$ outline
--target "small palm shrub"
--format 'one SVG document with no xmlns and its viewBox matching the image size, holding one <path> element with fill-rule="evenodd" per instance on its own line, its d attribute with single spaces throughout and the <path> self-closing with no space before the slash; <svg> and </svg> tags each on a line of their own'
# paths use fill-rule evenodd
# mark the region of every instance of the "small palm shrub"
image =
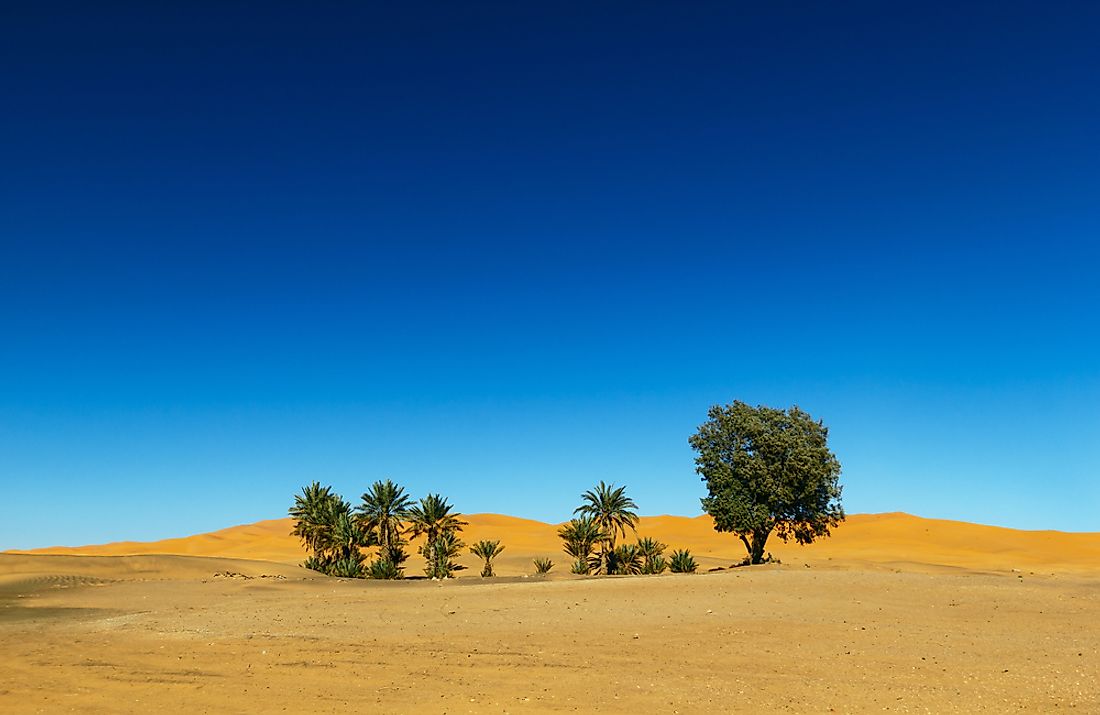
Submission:
<svg viewBox="0 0 1100 715">
<path fill-rule="evenodd" d="M 395 535 L 388 546 L 380 546 L 378 556 L 374 563 L 386 562 L 389 566 L 384 572 L 392 574 L 384 578 L 390 579 L 404 579 L 404 562 L 409 558 L 406 551 L 407 541 Z M 379 576 L 371 576 L 371 578 L 383 578 Z"/>
<path fill-rule="evenodd" d="M 493 577 L 494 573 L 492 563 L 493 559 L 499 555 L 505 548 L 499 544 L 499 540 L 481 540 L 469 548 L 472 554 L 484 560 L 484 566 L 481 573 L 481 577 Z"/>
<path fill-rule="evenodd" d="M 637 546 L 632 544 L 622 544 L 607 553 L 606 562 L 606 572 L 611 575 L 636 575 L 642 573 L 644 561 L 641 553 Z"/>
<path fill-rule="evenodd" d="M 391 560 L 383 558 L 379 558 L 371 562 L 367 570 L 368 577 L 372 579 L 383 580 L 393 580 L 402 578 L 402 571 Z"/>
<path fill-rule="evenodd" d="M 593 518 L 588 515 L 573 519 L 558 530 L 558 535 L 564 541 L 563 549 L 565 553 L 574 559 L 573 566 L 573 573 L 582 574 L 588 574 L 594 571 L 598 572 L 601 565 L 601 558 L 596 552 L 596 546 L 605 540 L 605 534 Z"/>
<path fill-rule="evenodd" d="M 365 559 L 361 552 L 355 552 L 345 557 L 334 560 L 329 566 L 328 575 L 336 577 L 347 578 L 363 578 L 365 575 L 364 563 Z"/>
<path fill-rule="evenodd" d="M 304 568 L 321 573 L 327 574 L 329 569 L 330 561 L 320 556 L 312 555 L 306 558 L 302 565 Z"/>
<path fill-rule="evenodd" d="M 640 573 L 645 574 L 659 574 L 663 572 L 667 565 L 663 555 L 667 545 L 647 536 L 638 540 L 637 547 L 643 560 L 643 562 Z"/>
<path fill-rule="evenodd" d="M 554 564 L 549 558 L 536 558 L 533 562 L 537 574 L 546 574 L 550 572 Z"/>
<path fill-rule="evenodd" d="M 669 569 L 674 573 L 694 573 L 697 569 L 697 564 L 688 550 L 676 550 L 671 556 L 669 560 Z"/>
</svg>

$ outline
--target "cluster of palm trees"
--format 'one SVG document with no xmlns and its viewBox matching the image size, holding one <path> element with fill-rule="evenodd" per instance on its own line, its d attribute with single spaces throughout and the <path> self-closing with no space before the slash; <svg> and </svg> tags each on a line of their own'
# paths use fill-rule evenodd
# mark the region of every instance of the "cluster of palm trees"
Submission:
<svg viewBox="0 0 1100 715">
<path fill-rule="evenodd" d="M 625 539 L 628 531 L 635 534 L 638 521 L 637 505 L 625 492 L 626 488 L 608 485 L 601 481 L 595 488 L 582 494 L 582 504 L 574 512 L 575 517 L 558 530 L 565 553 L 573 559 L 571 573 L 578 574 L 633 575 L 638 574 L 659 574 L 668 569 L 674 572 L 693 572 L 698 568 L 689 552 L 683 550 L 674 552 L 667 560 L 664 555 L 667 545 L 648 537 L 639 538 L 635 544 L 617 543 L 620 537 Z"/>
<path fill-rule="evenodd" d="M 388 480 L 375 482 L 361 497 L 361 504 L 355 508 L 328 487 L 315 482 L 302 489 L 289 513 L 294 520 L 293 535 L 298 536 L 309 553 L 303 566 L 329 575 L 351 578 L 399 579 L 403 577 L 409 538 L 425 537 L 419 553 L 424 557 L 426 576 L 433 578 L 448 578 L 464 567 L 454 562 L 465 545 L 458 536 L 465 523 L 446 499 L 437 494 L 429 494 L 416 502 L 398 485 Z M 368 563 L 363 549 L 377 547 L 376 557 Z"/>
<path fill-rule="evenodd" d="M 388 479 L 374 482 L 355 508 L 329 487 L 315 482 L 303 488 L 289 512 L 295 523 L 292 534 L 300 538 L 309 555 L 303 566 L 329 575 L 350 578 L 403 579 L 409 540 L 424 537 L 419 551 L 425 562 L 425 575 L 435 579 L 446 579 L 465 567 L 455 562 L 465 546 L 459 535 L 467 524 L 444 497 L 432 493 L 415 502 L 402 487 Z M 637 538 L 636 543 L 625 543 L 628 532 L 637 536 L 637 507 L 624 488 L 602 482 L 582 495 L 582 504 L 574 512 L 574 518 L 558 529 L 566 553 L 572 560 L 571 573 L 589 575 L 661 574 L 665 571 L 692 573 L 698 566 L 687 550 L 676 551 L 666 558 L 667 545 L 649 537 Z M 505 549 L 498 540 L 480 540 L 468 550 L 483 561 L 482 577 L 494 577 L 493 561 Z M 535 560 L 536 573 L 548 573 L 554 564 L 546 558 Z M 364 549 L 377 548 L 375 557 L 368 561 Z"/>
</svg>

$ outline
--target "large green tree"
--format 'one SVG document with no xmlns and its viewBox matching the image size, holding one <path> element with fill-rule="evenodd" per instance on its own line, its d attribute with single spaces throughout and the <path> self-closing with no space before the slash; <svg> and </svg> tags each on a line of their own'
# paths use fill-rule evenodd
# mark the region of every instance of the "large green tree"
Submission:
<svg viewBox="0 0 1100 715">
<path fill-rule="evenodd" d="M 785 542 L 792 538 L 801 545 L 825 536 L 844 519 L 839 481 L 842 466 L 827 446 L 828 428 L 795 405 L 787 410 L 736 402 L 728 405 L 711 407 L 706 421 L 688 441 L 697 453 L 696 470 L 706 484 L 709 494 L 702 501 L 703 510 L 713 518 L 716 531 L 736 533 L 747 549 L 749 562 L 756 565 L 765 561 L 765 543 L 773 532 Z"/>
</svg>

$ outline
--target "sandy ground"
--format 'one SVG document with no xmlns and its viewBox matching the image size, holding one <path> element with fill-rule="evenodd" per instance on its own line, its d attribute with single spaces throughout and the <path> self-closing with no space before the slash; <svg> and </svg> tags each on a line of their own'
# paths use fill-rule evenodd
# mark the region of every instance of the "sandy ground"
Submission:
<svg viewBox="0 0 1100 715">
<path fill-rule="evenodd" d="M 791 552 L 782 565 L 652 577 L 507 576 L 484 581 L 476 575 L 442 583 L 429 581 L 381 582 L 328 580 L 289 563 L 213 556 L 66 556 L 0 554 L 0 712 L 1100 712 L 1100 563 L 1092 551 L 1098 535 L 988 531 L 989 527 L 935 523 L 899 515 L 867 520 L 879 525 L 878 541 L 842 528 L 831 544 Z M 508 531 L 509 517 L 496 517 L 514 559 L 506 570 L 528 572 L 531 557 L 545 545 L 536 532 Z M 706 542 L 691 542 L 690 520 L 672 521 L 686 545 L 703 552 Z M 727 563 L 740 554 L 724 535 L 723 552 L 704 559 Z M 229 531 L 231 548 L 244 550 L 240 529 Z M 928 529 L 923 542 L 906 540 Z"/>
</svg>

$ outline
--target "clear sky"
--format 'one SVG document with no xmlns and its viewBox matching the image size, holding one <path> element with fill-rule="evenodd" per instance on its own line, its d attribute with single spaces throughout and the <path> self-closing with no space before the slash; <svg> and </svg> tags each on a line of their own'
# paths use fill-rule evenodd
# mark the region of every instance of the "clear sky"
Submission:
<svg viewBox="0 0 1100 715">
<path fill-rule="evenodd" d="M 458 509 L 562 521 L 597 479 L 627 484 L 643 513 L 697 514 L 703 491 L 686 441 L 713 403 L 797 404 L 825 421 L 842 466 L 848 513 L 894 511 L 1027 528 L 1100 531 L 1100 3 L 388 3 L 109 3 L 8 3 L 0 18 L 0 549 L 177 536 L 283 515 L 301 485 L 319 479 L 354 500 L 372 480 L 391 476 L 419 496 L 431 489 L 451 497 Z"/>
</svg>

